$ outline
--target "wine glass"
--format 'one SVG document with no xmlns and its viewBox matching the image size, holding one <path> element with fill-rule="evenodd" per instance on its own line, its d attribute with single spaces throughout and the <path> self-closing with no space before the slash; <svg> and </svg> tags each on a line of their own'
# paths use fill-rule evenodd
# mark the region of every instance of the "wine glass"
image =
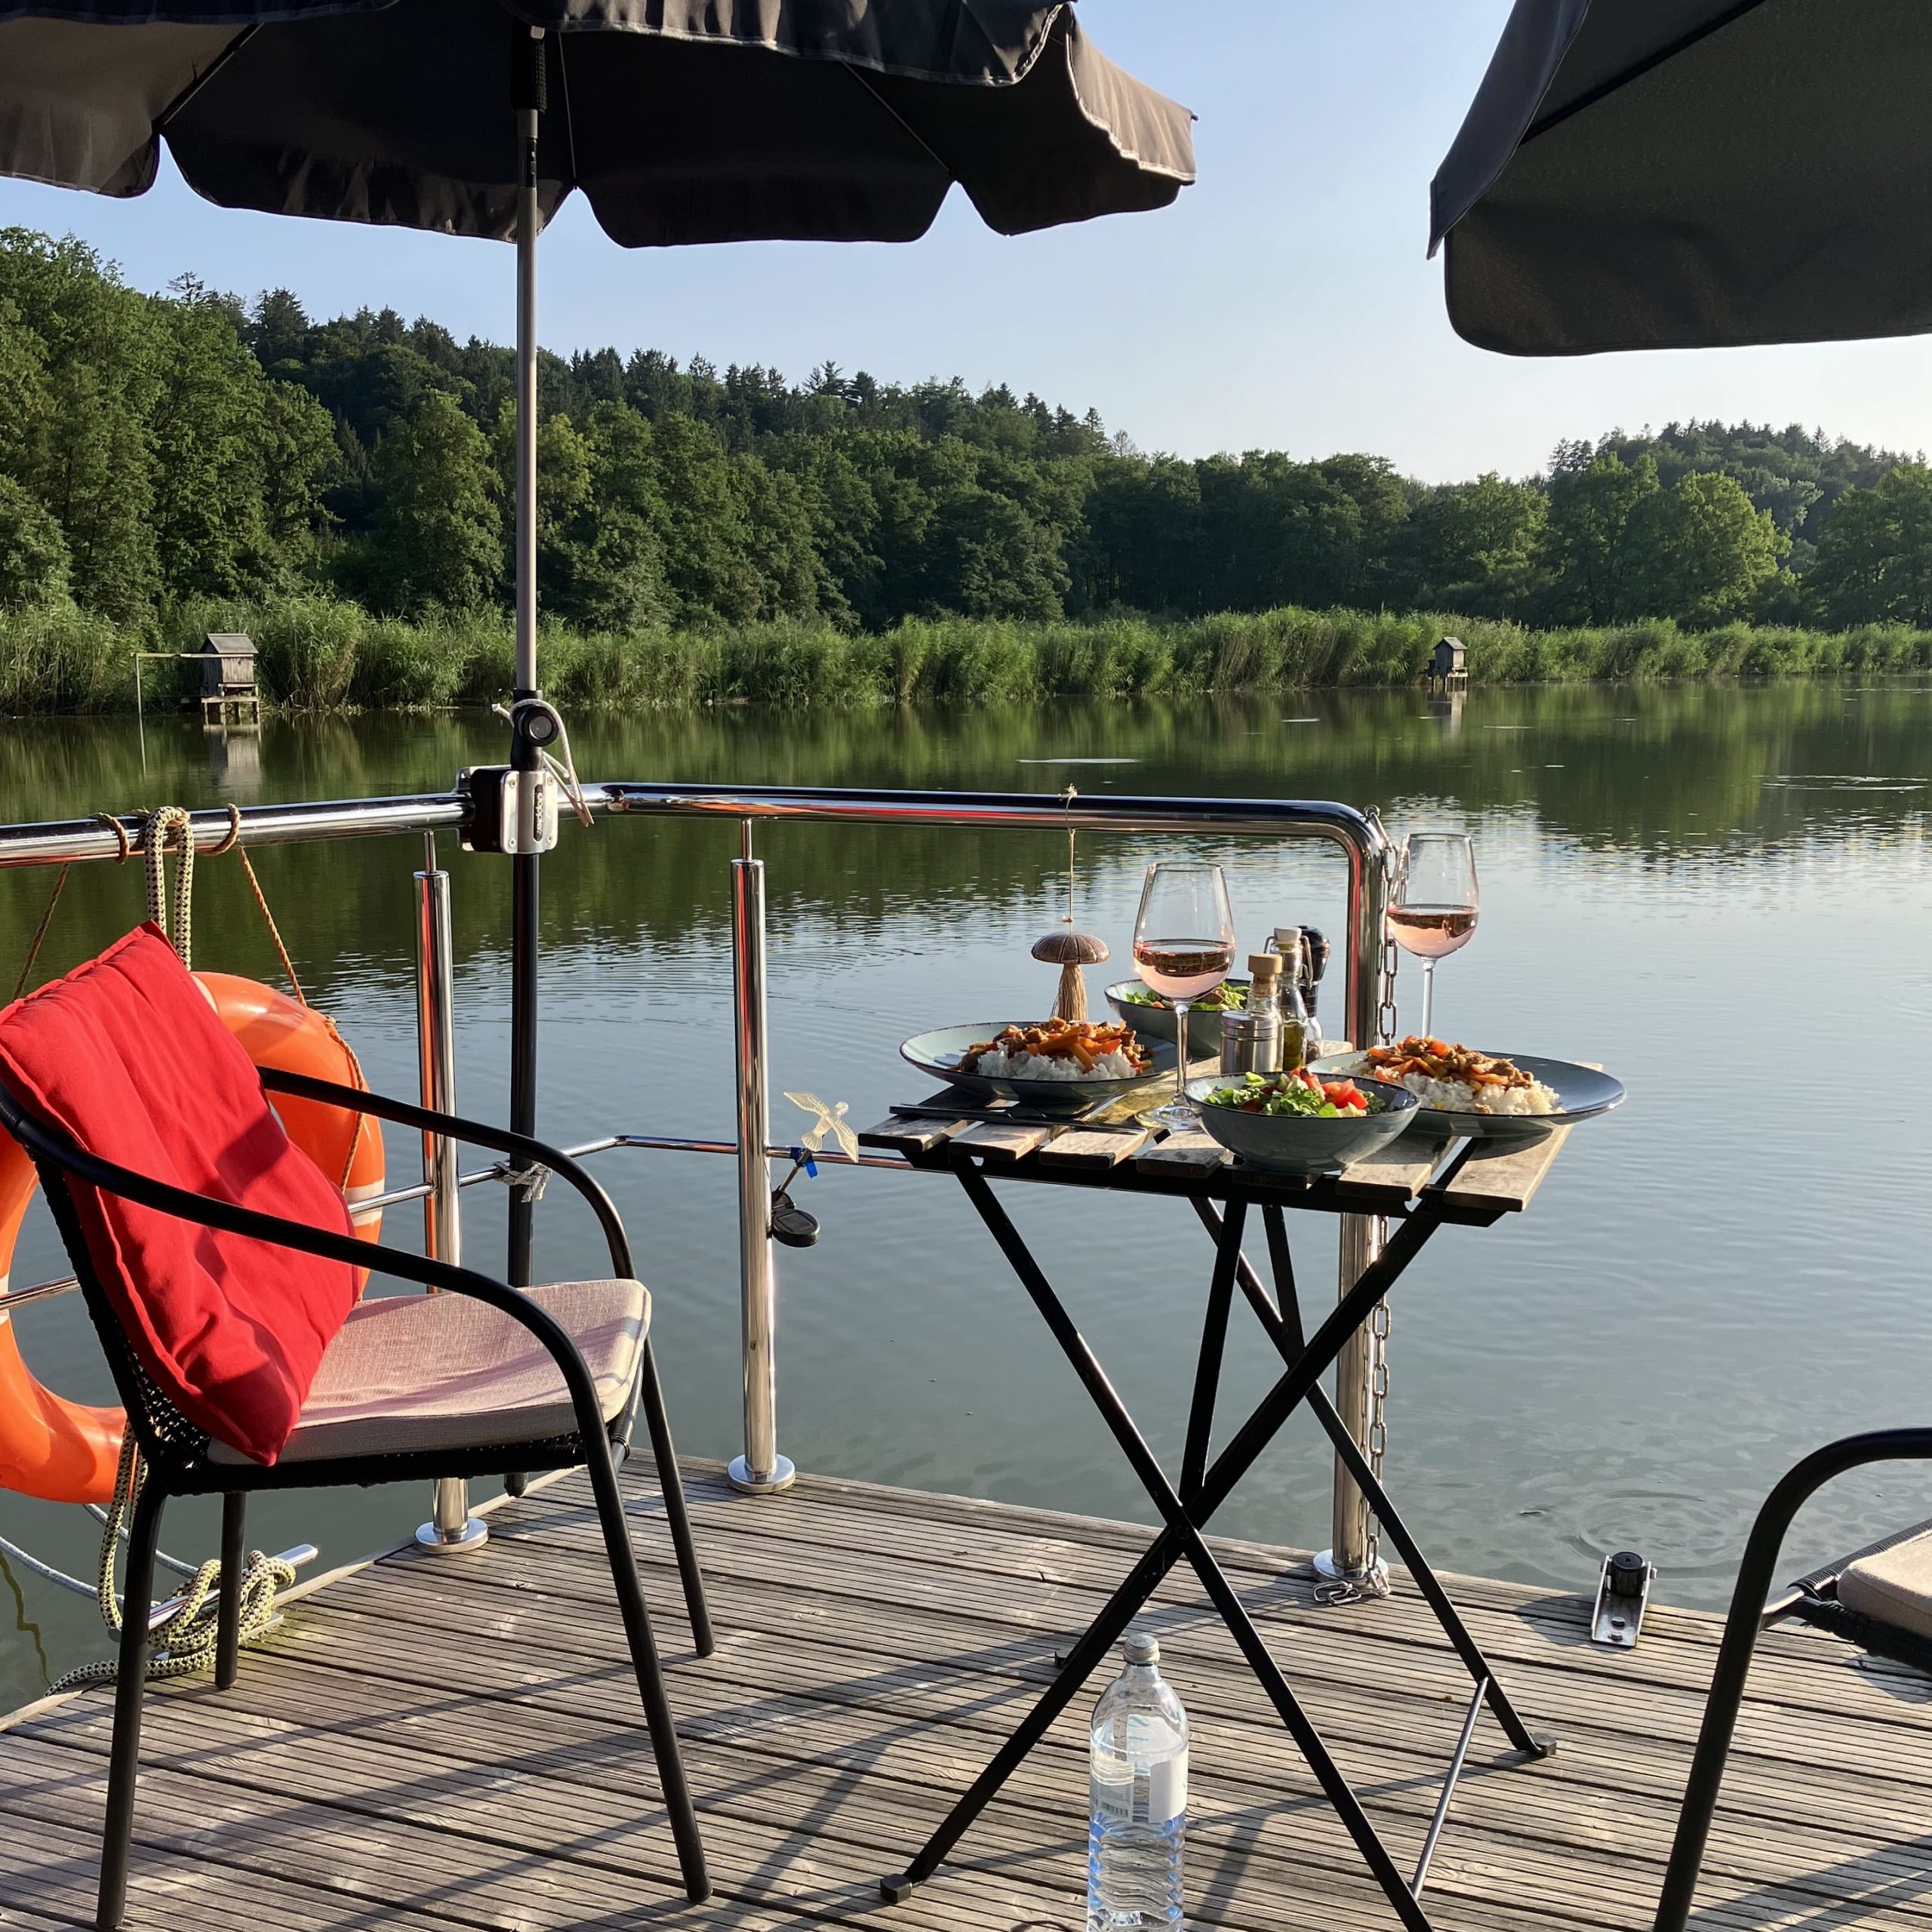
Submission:
<svg viewBox="0 0 1932 1932">
<path fill-rule="evenodd" d="M 1432 1034 L 1433 972 L 1436 961 L 1464 946 L 1473 935 L 1479 912 L 1479 891 L 1472 840 L 1464 833 L 1416 832 L 1404 838 L 1398 859 L 1394 894 L 1386 915 L 1389 933 L 1399 946 L 1423 961 L 1423 977 L 1421 1033 L 1426 1038 Z"/>
<path fill-rule="evenodd" d="M 1151 990 L 1167 998 L 1175 1015 L 1177 1057 L 1175 1100 L 1154 1112 L 1153 1118 L 1173 1128 L 1192 1124 L 1198 1116 L 1186 1094 L 1189 1063 L 1189 1014 L 1190 1002 L 1223 983 L 1234 961 L 1235 933 L 1225 876 L 1218 865 L 1187 862 L 1161 862 L 1149 866 L 1134 928 L 1133 952 L 1137 974 Z"/>
</svg>

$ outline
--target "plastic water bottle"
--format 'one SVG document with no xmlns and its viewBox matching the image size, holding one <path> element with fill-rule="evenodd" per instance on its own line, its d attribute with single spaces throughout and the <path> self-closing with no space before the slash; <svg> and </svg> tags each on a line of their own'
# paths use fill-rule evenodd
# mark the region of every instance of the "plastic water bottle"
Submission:
<svg viewBox="0 0 1932 1932">
<path fill-rule="evenodd" d="M 1189 1746 L 1189 1721 L 1179 1700 L 1158 1672 L 1158 1645 L 1152 1637 L 1135 1632 L 1124 1643 L 1125 1668 L 1096 1704 L 1091 1725 L 1091 1805 L 1087 1932 L 1131 1932 L 1131 1929 L 1181 1926 Z"/>
</svg>

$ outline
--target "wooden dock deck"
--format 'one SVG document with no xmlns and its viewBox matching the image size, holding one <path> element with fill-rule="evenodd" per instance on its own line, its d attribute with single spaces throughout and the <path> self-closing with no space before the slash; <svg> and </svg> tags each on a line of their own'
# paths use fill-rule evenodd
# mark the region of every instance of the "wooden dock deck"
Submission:
<svg viewBox="0 0 1932 1932">
<path fill-rule="evenodd" d="M 714 1466 L 691 1465 L 688 1480 L 721 1643 L 709 1661 L 691 1654 L 655 1494 L 632 1506 L 718 1895 L 703 1907 L 683 1902 L 585 1482 L 570 1475 L 497 1511 L 487 1549 L 463 1556 L 389 1555 L 314 1590 L 225 1696 L 203 1681 L 156 1687 L 148 1701 L 130 1924 L 174 1932 L 450 1932 L 451 1928 L 700 1927 L 759 1932 L 854 1924 L 905 1932 L 1047 1932 L 1082 1921 L 1086 1696 L 962 1843 L 958 1864 L 896 1908 L 876 1894 L 988 1756 L 1151 1533 L 1140 1527 L 819 1478 L 775 1500 L 737 1497 Z M 1440 1925 L 1481 1932 L 1648 1925 L 1719 1627 L 1710 1617 L 1657 1611 L 1634 1655 L 1592 1649 L 1579 1601 L 1494 1582 L 1449 1580 L 1524 1710 L 1562 1739 L 1554 1759 L 1516 1769 L 1485 1719 L 1432 1873 L 1427 1902 Z M 1730 1932 L 1854 1926 L 1932 1931 L 1932 1681 L 1804 1632 L 1773 1633 L 1760 1654 L 1694 1923 Z M 1265 1931 L 1395 1924 L 1192 1578 L 1180 1571 L 1149 1613 L 1193 1724 L 1189 1922 Z M 1220 1542 L 1230 1575 L 1399 1858 L 1414 1860 L 1455 1737 L 1469 1686 L 1414 1594 L 1340 1609 L 1318 1607 L 1291 1552 Z M 32 1932 L 91 1922 L 108 1742 L 109 1696 L 96 1690 L 20 1713 L 0 1735 L 0 1926 Z"/>
</svg>

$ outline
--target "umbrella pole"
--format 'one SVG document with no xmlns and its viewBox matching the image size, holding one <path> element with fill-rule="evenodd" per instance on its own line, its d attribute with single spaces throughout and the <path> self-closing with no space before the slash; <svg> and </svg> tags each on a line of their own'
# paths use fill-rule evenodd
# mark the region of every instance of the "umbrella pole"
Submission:
<svg viewBox="0 0 1932 1932">
<path fill-rule="evenodd" d="M 537 178 L 538 129 L 545 93 L 544 43 L 540 33 L 518 32 L 515 72 L 516 129 L 521 165 L 517 217 L 517 436 L 515 490 L 515 698 L 537 697 L 537 249 L 540 221 Z M 533 1135 L 536 1126 L 538 963 L 540 952 L 539 857 L 533 853 L 512 857 L 512 964 L 509 1124 L 512 1131 Z M 521 1287 L 531 1284 L 534 1202 L 528 1190 L 512 1187 L 509 1202 L 507 1272 L 509 1282 Z M 527 729 L 527 713 L 517 713 L 509 760 L 517 771 L 534 771 L 540 764 L 538 749 Z"/>
</svg>

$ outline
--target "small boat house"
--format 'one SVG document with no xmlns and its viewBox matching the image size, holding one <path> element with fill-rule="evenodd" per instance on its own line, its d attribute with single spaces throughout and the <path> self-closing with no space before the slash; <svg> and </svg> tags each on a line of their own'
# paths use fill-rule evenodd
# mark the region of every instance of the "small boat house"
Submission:
<svg viewBox="0 0 1932 1932">
<path fill-rule="evenodd" d="M 231 724 L 259 727 L 260 716 L 254 647 L 250 637 L 244 632 L 210 632 L 205 635 L 200 654 L 204 672 L 200 700 L 205 728 L 226 728 Z"/>
<path fill-rule="evenodd" d="M 1466 648 L 1462 639 L 1446 636 L 1440 638 L 1434 648 L 1426 676 L 1430 689 L 1444 691 L 1466 689 L 1469 681 L 1466 663 Z"/>
</svg>

